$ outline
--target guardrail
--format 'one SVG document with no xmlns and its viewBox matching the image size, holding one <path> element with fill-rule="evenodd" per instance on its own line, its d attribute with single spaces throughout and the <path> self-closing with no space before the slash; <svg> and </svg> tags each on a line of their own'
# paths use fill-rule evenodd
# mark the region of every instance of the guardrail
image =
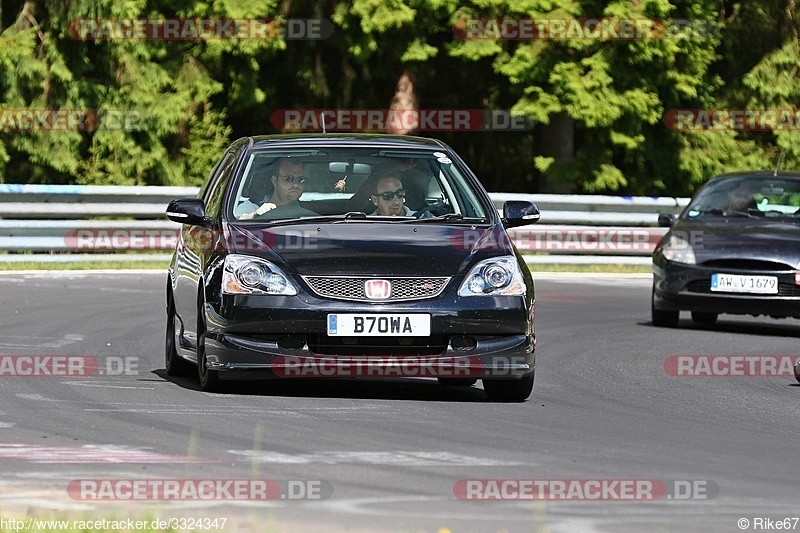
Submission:
<svg viewBox="0 0 800 533">
<path fill-rule="evenodd" d="M 196 196 L 198 189 L 193 187 L 75 186 L 0 184 L 0 252 L 0 261 L 70 261 L 114 257 L 107 252 L 166 251 L 173 249 L 180 227 L 164 216 L 166 206 L 171 199 Z M 614 263 L 647 264 L 653 248 L 666 230 L 656 227 L 659 212 L 678 213 L 688 202 L 689 198 L 490 193 L 497 210 L 508 200 L 526 200 L 535 202 L 543 213 L 540 224 L 514 229 L 510 232 L 519 250 L 525 253 L 529 263 Z M 167 254 L 127 254 L 125 260 L 167 258 Z"/>
</svg>

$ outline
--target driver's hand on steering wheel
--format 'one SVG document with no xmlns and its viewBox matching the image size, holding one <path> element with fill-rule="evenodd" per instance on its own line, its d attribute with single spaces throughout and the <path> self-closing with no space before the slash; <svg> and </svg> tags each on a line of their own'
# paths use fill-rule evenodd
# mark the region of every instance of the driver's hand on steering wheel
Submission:
<svg viewBox="0 0 800 533">
<path fill-rule="evenodd" d="M 261 215 L 271 210 L 276 208 L 277 206 L 276 204 L 267 202 L 263 204 L 258 208 L 254 211 L 250 213 L 242 215 L 239 219 L 251 219 L 256 216 Z"/>
</svg>

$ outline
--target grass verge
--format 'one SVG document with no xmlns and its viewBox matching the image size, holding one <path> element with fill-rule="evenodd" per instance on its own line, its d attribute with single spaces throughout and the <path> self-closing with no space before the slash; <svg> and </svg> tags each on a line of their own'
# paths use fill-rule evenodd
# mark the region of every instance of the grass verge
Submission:
<svg viewBox="0 0 800 533">
<path fill-rule="evenodd" d="M 650 265 L 603 264 L 529 264 L 528 266 L 532 273 L 543 272 L 589 273 L 625 274 L 640 273 L 652 273 L 652 269 Z"/>
<path fill-rule="evenodd" d="M 152 269 L 166 270 L 169 266 L 169 261 L 133 261 L 116 260 L 112 261 L 90 261 L 68 262 L 64 263 L 56 262 L 18 261 L 20 262 L 0 262 L 0 271 L 34 270 L 51 271 L 78 270 L 129 270 Z"/>
</svg>

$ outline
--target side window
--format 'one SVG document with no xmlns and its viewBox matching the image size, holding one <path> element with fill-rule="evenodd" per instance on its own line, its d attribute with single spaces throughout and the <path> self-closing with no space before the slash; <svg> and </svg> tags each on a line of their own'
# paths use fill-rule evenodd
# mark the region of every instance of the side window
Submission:
<svg viewBox="0 0 800 533">
<path fill-rule="evenodd" d="M 207 196 L 207 192 L 212 182 L 214 177 L 218 175 L 218 172 L 221 168 L 223 164 L 227 159 L 231 152 L 226 152 L 216 163 L 211 171 L 205 179 L 199 190 L 197 198 L 205 199 Z"/>
<path fill-rule="evenodd" d="M 215 217 L 218 215 L 222 202 L 227 184 L 236 161 L 236 158 L 232 152 L 228 152 L 216 169 L 216 174 L 212 179 L 207 190 L 204 193 L 203 198 L 206 208 L 206 216 Z"/>
</svg>

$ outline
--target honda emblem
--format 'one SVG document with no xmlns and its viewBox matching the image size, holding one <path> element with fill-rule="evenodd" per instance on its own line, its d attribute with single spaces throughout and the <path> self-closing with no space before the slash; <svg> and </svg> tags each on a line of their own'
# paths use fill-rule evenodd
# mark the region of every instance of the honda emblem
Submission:
<svg viewBox="0 0 800 533">
<path fill-rule="evenodd" d="M 391 294 L 391 283 L 387 280 L 375 279 L 365 281 L 364 288 L 366 297 L 369 299 L 378 300 L 387 299 Z"/>
</svg>

